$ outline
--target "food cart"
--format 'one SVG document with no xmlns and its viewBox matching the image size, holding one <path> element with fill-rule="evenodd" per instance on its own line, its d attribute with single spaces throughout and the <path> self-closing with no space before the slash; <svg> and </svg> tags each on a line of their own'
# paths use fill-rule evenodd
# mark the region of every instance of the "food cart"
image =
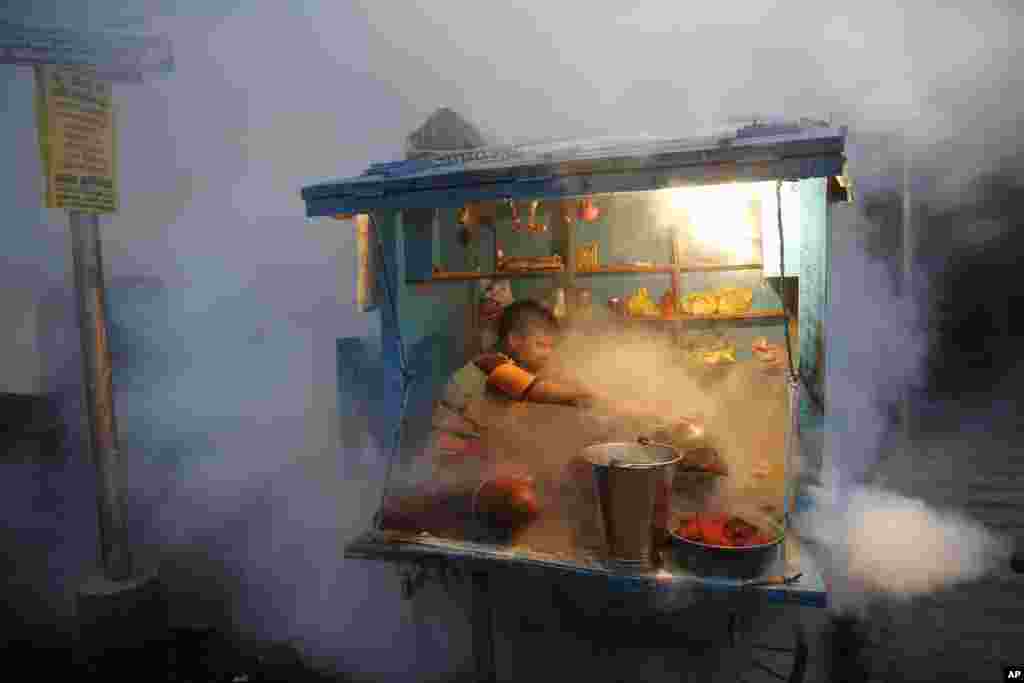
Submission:
<svg viewBox="0 0 1024 683">
<path fill-rule="evenodd" d="M 696 139 L 605 139 L 479 148 L 372 166 L 361 176 L 309 185 L 302 190 L 308 218 L 354 219 L 359 233 L 359 306 L 380 311 L 381 340 L 339 339 L 339 387 L 342 415 L 363 415 L 389 465 L 374 526 L 348 545 L 345 556 L 451 569 L 472 578 L 473 648 L 480 680 L 495 678 L 494 591 L 489 582 L 495 572 L 556 575 L 562 586 L 586 585 L 590 595 L 700 595 L 725 601 L 723 637 L 734 647 L 743 611 L 774 602 L 824 608 L 829 590 L 822 568 L 789 528 L 795 514 L 814 514 L 800 488 L 821 471 L 824 417 L 825 312 L 828 298 L 830 219 L 833 203 L 850 200 L 845 163 L 846 130 L 819 121 L 750 124 L 722 134 Z M 720 437 L 701 446 L 727 465 L 728 477 L 693 470 L 670 477 L 667 529 L 648 562 L 625 566 L 609 557 L 607 544 L 582 542 L 581 523 L 599 505 L 563 481 L 543 490 L 554 501 L 530 528 L 499 537 L 419 509 L 420 518 L 392 514 L 424 478 L 421 461 L 434 400 L 451 374 L 487 346 L 486 289 L 504 283 L 514 299 L 544 299 L 566 327 L 598 347 L 604 335 L 617 341 L 603 349 L 596 378 L 633 373 L 650 391 L 687 393 L 684 402 L 711 397 L 715 414 L 705 428 Z M 684 528 L 715 500 L 750 500 L 774 530 L 771 559 L 745 574 L 729 571 L 729 550 L 703 536 L 688 544 Z M 736 675 L 801 680 L 808 650 L 798 629 L 786 644 L 747 643 L 751 658 L 732 658 Z M 535 440 L 519 440 L 520 450 L 535 450 L 538 426 L 562 419 L 549 412 L 532 422 L 511 405 L 512 421 Z M 616 360 L 615 345 L 645 343 L 659 348 L 654 375 L 635 355 Z M 540 455 L 547 461 L 601 439 L 572 423 L 573 437 Z M 407 573 L 404 588 L 410 594 L 427 573 Z M 579 593 L 565 610 L 588 601 Z M 598 540 L 609 540 L 607 520 Z M 758 647 L 774 662 L 757 659 Z"/>
</svg>

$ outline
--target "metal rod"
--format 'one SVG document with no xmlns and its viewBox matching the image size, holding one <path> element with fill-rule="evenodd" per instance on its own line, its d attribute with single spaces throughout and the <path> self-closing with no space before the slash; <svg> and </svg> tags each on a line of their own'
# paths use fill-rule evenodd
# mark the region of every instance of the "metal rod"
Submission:
<svg viewBox="0 0 1024 683">
<path fill-rule="evenodd" d="M 392 474 L 395 462 L 399 458 L 404 439 L 404 429 L 412 374 L 408 364 L 406 352 L 402 335 L 396 296 L 391 284 L 398 281 L 398 272 L 393 281 L 388 265 L 382 235 L 373 212 L 367 214 L 373 237 L 376 243 L 378 259 L 377 266 L 380 270 L 376 273 L 377 282 L 384 281 L 383 291 L 387 299 L 386 305 L 394 321 L 395 339 L 399 353 L 401 396 L 398 420 L 393 436 L 393 443 L 381 492 L 381 501 L 374 520 L 374 527 L 378 530 L 383 530 L 383 511 L 392 487 Z M 382 311 L 382 325 L 386 313 Z"/>
<path fill-rule="evenodd" d="M 69 211 L 69 224 L 72 243 L 75 287 L 82 356 L 85 399 L 89 428 L 91 454 L 98 474 L 97 502 L 101 567 L 109 580 L 122 580 L 132 577 L 133 564 L 127 536 L 126 512 L 121 461 L 114 408 L 111 353 L 108 345 L 107 312 L 98 215 Z"/>
<path fill-rule="evenodd" d="M 493 683 L 496 679 L 496 668 L 494 642 L 494 609 L 490 587 L 490 574 L 485 570 L 477 570 L 472 573 L 471 581 L 472 593 L 471 616 L 473 652 L 475 662 L 476 680 L 482 683 Z"/>
<path fill-rule="evenodd" d="M 902 214 L 902 234 L 903 242 L 902 246 L 903 268 L 902 292 L 904 297 L 908 299 L 913 296 L 913 286 L 915 251 L 915 238 L 913 208 L 911 196 L 911 150 L 909 141 L 905 138 L 904 142 Z M 909 440 L 913 435 L 913 405 L 909 383 L 903 390 L 902 403 L 902 412 L 904 437 Z"/>
</svg>

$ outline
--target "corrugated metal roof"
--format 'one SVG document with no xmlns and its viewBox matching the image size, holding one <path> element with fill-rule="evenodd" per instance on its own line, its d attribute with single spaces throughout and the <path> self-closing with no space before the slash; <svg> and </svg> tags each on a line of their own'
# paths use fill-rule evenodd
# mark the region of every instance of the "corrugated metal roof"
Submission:
<svg viewBox="0 0 1024 683">
<path fill-rule="evenodd" d="M 534 197 L 543 198 L 623 191 L 639 191 L 692 183 L 781 178 L 821 177 L 841 174 L 847 129 L 821 125 L 773 124 L 748 126 L 726 134 L 696 138 L 609 137 L 577 140 L 559 140 L 532 144 L 486 147 L 438 155 L 434 158 L 374 164 L 359 177 L 320 182 L 302 189 L 308 216 L 322 216 L 388 207 L 396 208 L 457 206 L 469 200 Z"/>
</svg>

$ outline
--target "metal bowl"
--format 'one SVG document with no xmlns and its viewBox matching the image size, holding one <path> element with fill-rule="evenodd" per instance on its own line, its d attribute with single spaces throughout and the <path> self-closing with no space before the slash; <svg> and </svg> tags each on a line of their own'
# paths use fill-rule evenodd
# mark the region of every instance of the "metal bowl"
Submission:
<svg viewBox="0 0 1024 683">
<path fill-rule="evenodd" d="M 770 543 L 742 547 L 722 546 L 692 541 L 676 533 L 679 523 L 679 518 L 669 531 L 671 539 L 671 553 L 679 565 L 699 575 L 743 579 L 753 579 L 768 574 L 781 559 L 781 549 L 785 536 L 785 530 L 777 523 L 759 518 L 755 523 L 745 519 L 746 515 L 735 515 L 762 529 L 768 528 L 776 533 L 776 538 Z"/>
<path fill-rule="evenodd" d="M 613 442 L 594 444 L 584 448 L 582 456 L 594 466 L 600 468 L 650 469 L 663 468 L 676 465 L 684 455 L 672 445 L 653 442 L 643 439 L 633 442 Z"/>
</svg>

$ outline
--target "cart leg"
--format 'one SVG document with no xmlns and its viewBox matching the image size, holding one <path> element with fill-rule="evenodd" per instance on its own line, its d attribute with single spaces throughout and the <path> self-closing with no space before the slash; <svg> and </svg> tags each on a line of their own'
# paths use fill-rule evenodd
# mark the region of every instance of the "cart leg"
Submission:
<svg viewBox="0 0 1024 683">
<path fill-rule="evenodd" d="M 496 674 L 494 650 L 493 609 L 490 592 L 490 575 L 485 571 L 473 571 L 472 576 L 472 593 L 471 620 L 473 647 L 477 681 L 481 683 L 494 683 L 496 679 Z"/>
</svg>

